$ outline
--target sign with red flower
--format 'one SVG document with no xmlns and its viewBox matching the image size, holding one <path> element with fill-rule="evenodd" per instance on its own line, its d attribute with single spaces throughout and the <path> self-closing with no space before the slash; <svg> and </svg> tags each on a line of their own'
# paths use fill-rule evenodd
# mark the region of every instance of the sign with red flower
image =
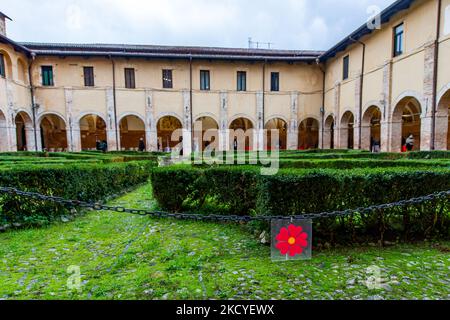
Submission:
<svg viewBox="0 0 450 320">
<path fill-rule="evenodd" d="M 278 261 L 301 260 L 311 259 L 312 221 L 308 220 L 287 221 L 283 220 L 274 220 L 272 223 L 272 261 Z"/>
</svg>

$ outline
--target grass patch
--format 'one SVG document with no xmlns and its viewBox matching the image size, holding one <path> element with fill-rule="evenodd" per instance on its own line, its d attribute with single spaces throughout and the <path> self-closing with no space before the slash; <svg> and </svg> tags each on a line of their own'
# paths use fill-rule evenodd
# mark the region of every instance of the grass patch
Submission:
<svg viewBox="0 0 450 320">
<path fill-rule="evenodd" d="M 0 234 L 0 299 L 191 299 L 392 299 L 450 299 L 450 282 L 448 278 L 450 267 L 449 243 L 432 244 L 402 245 L 381 249 L 377 247 L 361 247 L 314 251 L 313 260 L 305 262 L 271 263 L 270 258 L 270 248 L 259 244 L 255 236 L 248 233 L 245 227 L 232 224 L 218 224 L 157 219 L 110 212 L 92 212 L 67 224 L 56 224 L 46 228 L 16 231 Z M 156 204 L 149 184 L 111 203 L 136 208 L 153 208 Z M 371 266 L 380 266 L 385 281 L 379 290 L 369 290 L 363 282 L 369 277 L 365 270 Z M 66 271 L 69 266 L 79 266 L 81 270 L 82 292 L 72 291 L 67 288 L 67 281 L 71 275 Z"/>
</svg>

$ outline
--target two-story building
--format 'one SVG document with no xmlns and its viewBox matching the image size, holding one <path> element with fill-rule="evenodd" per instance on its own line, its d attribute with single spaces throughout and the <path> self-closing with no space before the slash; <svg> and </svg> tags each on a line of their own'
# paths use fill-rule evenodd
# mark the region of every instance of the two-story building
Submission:
<svg viewBox="0 0 450 320">
<path fill-rule="evenodd" d="M 252 150 L 273 147 L 263 129 L 279 130 L 279 145 L 282 149 L 337 148 L 371 149 L 374 144 L 380 144 L 383 151 L 400 152 L 408 136 L 415 136 L 415 150 L 450 149 L 450 0 L 398 0 L 379 15 L 380 24 L 366 23 L 327 52 L 309 51 L 129 45 L 18 43 L 6 37 L 6 15 L 0 13 L 0 151 L 26 150 L 75 151 L 95 149 L 98 141 L 106 141 L 110 150 L 125 150 L 137 148 L 142 137 L 148 151 L 165 150 L 182 142 L 184 150 L 199 150 L 208 143 L 198 139 L 197 129 L 216 132 L 218 149 L 226 151 L 234 147 L 230 130 L 251 130 Z M 171 133 L 180 128 L 181 136 L 174 140 Z"/>
</svg>

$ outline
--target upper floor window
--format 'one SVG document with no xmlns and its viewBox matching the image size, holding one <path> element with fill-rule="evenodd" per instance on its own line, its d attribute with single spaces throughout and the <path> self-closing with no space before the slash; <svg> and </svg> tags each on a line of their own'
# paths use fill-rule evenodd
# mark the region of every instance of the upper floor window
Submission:
<svg viewBox="0 0 450 320">
<path fill-rule="evenodd" d="M 343 80 L 345 80 L 349 78 L 349 55 L 348 55 L 343 58 Z"/>
<path fill-rule="evenodd" d="M 271 75 L 271 90 L 272 92 L 276 92 L 280 90 L 280 76 L 279 72 L 272 72 Z"/>
<path fill-rule="evenodd" d="M 172 89 L 173 87 L 173 74 L 172 70 L 166 69 L 164 70 L 163 71 L 163 88 L 168 89 Z"/>
<path fill-rule="evenodd" d="M 394 57 L 396 57 L 404 53 L 404 24 L 402 23 L 394 28 Z"/>
<path fill-rule="evenodd" d="M 210 71 L 206 70 L 201 70 L 200 73 L 200 89 L 203 90 L 210 90 Z"/>
<path fill-rule="evenodd" d="M 53 67 L 51 66 L 43 66 L 41 67 L 42 75 L 42 85 L 45 86 L 54 86 L 54 82 Z"/>
<path fill-rule="evenodd" d="M 0 54 L 0 75 L 1 77 L 5 77 L 6 76 L 5 67 L 5 62 L 4 55 L 2 54 Z"/>
<path fill-rule="evenodd" d="M 450 34 L 450 5 L 448 5 L 445 10 L 444 19 L 444 35 L 446 35 Z"/>
<path fill-rule="evenodd" d="M 95 85 L 94 76 L 94 68 L 92 67 L 84 67 L 84 83 L 86 87 L 92 87 Z"/>
<path fill-rule="evenodd" d="M 133 68 L 125 68 L 125 87 L 129 89 L 134 89 L 136 88 L 135 77 L 135 69 Z"/>
<path fill-rule="evenodd" d="M 245 91 L 247 90 L 246 83 L 246 77 L 247 73 L 244 71 L 238 71 L 237 74 L 237 91 Z"/>
</svg>

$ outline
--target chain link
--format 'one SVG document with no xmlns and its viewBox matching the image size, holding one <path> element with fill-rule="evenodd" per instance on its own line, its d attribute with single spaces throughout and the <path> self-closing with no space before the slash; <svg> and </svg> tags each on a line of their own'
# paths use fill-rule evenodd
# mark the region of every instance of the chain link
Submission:
<svg viewBox="0 0 450 320">
<path fill-rule="evenodd" d="M 204 215 L 192 213 L 170 213 L 166 212 L 142 209 L 132 209 L 119 206 L 112 206 L 75 200 L 68 200 L 61 197 L 44 195 L 39 193 L 22 191 L 15 188 L 7 187 L 0 187 L 0 193 L 40 201 L 56 203 L 67 207 L 78 208 L 91 209 L 95 211 L 109 211 L 121 213 L 125 213 L 142 216 L 150 216 L 160 218 L 171 218 L 183 220 L 209 221 L 222 222 L 230 222 L 245 223 L 253 221 L 292 220 L 290 219 L 309 220 L 328 218 L 344 217 L 356 214 L 367 215 L 380 210 L 382 211 L 395 208 L 403 208 L 408 206 L 421 204 L 432 201 L 450 199 L 450 190 L 436 193 L 407 200 L 403 200 L 391 203 L 353 209 L 349 209 L 341 211 L 325 212 L 313 214 L 307 214 L 292 216 L 266 216 L 262 215 L 254 216 L 222 215 L 210 214 L 212 215 Z"/>
</svg>

